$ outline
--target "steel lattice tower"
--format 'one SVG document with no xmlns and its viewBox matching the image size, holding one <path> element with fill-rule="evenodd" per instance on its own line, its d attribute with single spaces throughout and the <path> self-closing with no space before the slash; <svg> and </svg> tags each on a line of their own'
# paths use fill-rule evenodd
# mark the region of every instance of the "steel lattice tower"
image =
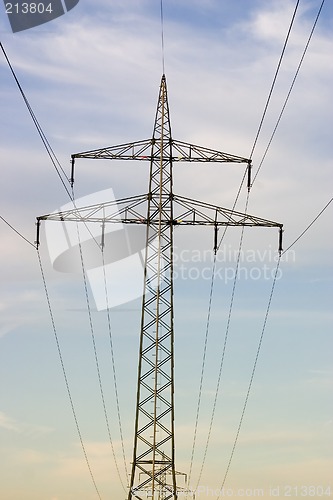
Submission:
<svg viewBox="0 0 333 500">
<path fill-rule="evenodd" d="M 175 458 L 174 405 L 174 323 L 173 300 L 173 231 L 175 225 L 213 225 L 215 232 L 214 250 L 217 251 L 217 231 L 220 226 L 259 226 L 279 228 L 281 251 L 282 224 L 173 194 L 172 163 L 181 161 L 196 162 L 244 163 L 248 171 L 248 188 L 250 184 L 251 163 L 249 159 L 174 140 L 171 131 L 166 79 L 163 74 L 160 86 L 152 139 L 129 143 L 72 155 L 72 184 L 74 180 L 74 162 L 76 158 L 131 160 L 149 161 L 150 165 L 149 188 L 147 194 L 126 198 L 112 202 L 45 215 L 37 218 L 38 232 L 41 220 L 75 221 L 87 223 L 96 222 L 103 223 L 146 224 L 146 243 L 138 371 L 136 412 L 132 467 L 128 499 L 177 500 Z"/>
<path fill-rule="evenodd" d="M 153 499 L 175 498 L 176 487 L 175 466 L 174 411 L 174 358 L 173 347 L 174 343 L 173 284 L 173 260 L 172 256 L 173 242 L 172 144 L 170 121 L 165 77 L 163 76 L 160 90 L 152 140 L 147 215 L 147 232 L 143 295 L 136 409 L 134 449 L 129 498 L 141 496 L 140 489 L 149 488 Z M 166 483 L 166 474 L 171 474 L 171 485 Z M 150 282 L 155 282 L 154 288 Z"/>
</svg>

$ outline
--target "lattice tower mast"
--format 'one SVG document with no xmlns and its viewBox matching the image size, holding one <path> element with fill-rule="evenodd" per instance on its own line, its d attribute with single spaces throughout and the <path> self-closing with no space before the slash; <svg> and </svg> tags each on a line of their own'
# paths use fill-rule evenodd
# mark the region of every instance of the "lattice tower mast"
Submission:
<svg viewBox="0 0 333 500">
<path fill-rule="evenodd" d="M 126 198 L 112 202 L 45 215 L 37 218 L 38 243 L 40 220 L 74 221 L 88 223 L 92 222 L 107 223 L 146 224 L 146 244 L 137 387 L 135 426 L 132 467 L 128 500 L 139 499 L 164 500 L 177 499 L 175 459 L 174 406 L 174 321 L 173 298 L 173 230 L 175 225 L 212 225 L 215 231 L 214 250 L 217 251 L 217 231 L 220 226 L 251 226 L 278 227 L 280 232 L 279 250 L 282 251 L 282 224 L 173 194 L 172 170 L 174 161 L 198 162 L 245 163 L 248 170 L 248 188 L 250 184 L 251 163 L 249 159 L 172 139 L 166 80 L 163 74 L 161 81 L 152 139 L 145 140 L 79 153 L 72 155 L 72 184 L 74 180 L 74 163 L 76 158 L 131 160 L 150 161 L 149 190 L 147 194 Z"/>
</svg>

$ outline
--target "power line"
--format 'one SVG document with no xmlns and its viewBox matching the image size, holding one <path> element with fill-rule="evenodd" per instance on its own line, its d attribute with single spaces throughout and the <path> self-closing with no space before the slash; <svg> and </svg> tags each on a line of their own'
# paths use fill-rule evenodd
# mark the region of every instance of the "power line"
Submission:
<svg viewBox="0 0 333 500">
<path fill-rule="evenodd" d="M 75 207 L 74 191 L 70 192 L 61 174 L 61 171 L 66 180 L 69 184 L 70 181 L 60 163 L 42 128 L 28 100 L 22 87 L 14 70 L 6 52 L 1 42 L 0 41 L 0 45 L 11 72 L 17 85 L 25 103 L 36 128 L 39 135 L 50 159 L 55 169 L 62 184 L 70 199 Z M 91 235 L 94 240 L 96 241 L 94 237 L 91 233 L 89 228 L 87 228 Z M 14 228 L 12 228 L 17 232 Z"/>
<path fill-rule="evenodd" d="M 173 292 L 173 230 L 176 222 L 192 225 L 215 225 L 215 249 L 217 245 L 217 228 L 227 225 L 238 226 L 282 227 L 279 223 L 236 212 L 232 216 L 231 211 L 217 206 L 174 195 L 172 185 L 172 158 L 175 151 L 181 149 L 183 161 L 212 161 L 250 163 L 247 159 L 229 155 L 179 141 L 172 140 L 165 74 L 163 74 L 160 87 L 152 139 L 140 143 L 140 150 L 133 149 L 133 143 L 89 152 L 77 153 L 74 157 L 87 158 L 99 158 L 102 151 L 110 159 L 128 159 L 128 150 L 132 159 L 145 159 L 150 162 L 149 194 L 133 199 L 133 197 L 121 199 L 122 208 L 107 218 L 109 222 L 119 222 L 133 224 L 146 222 L 145 279 L 142 303 L 135 431 L 132 468 L 129 497 L 135 496 L 143 488 L 151 488 L 154 496 L 154 490 L 164 494 L 166 490 L 176 498 L 175 442 L 174 433 L 174 335 Z M 76 210 L 66 212 L 66 220 L 78 220 Z M 64 220 L 64 214 L 53 214 L 42 219 Z M 105 216 L 90 218 L 88 214 L 86 220 L 105 222 Z M 157 286 L 151 282 L 150 271 L 157 277 Z M 166 474 L 172 475 L 172 484 L 166 484 Z M 142 156 L 146 149 L 150 152 L 150 156 Z M 159 243 L 155 243 L 157 233 Z"/>
<path fill-rule="evenodd" d="M 269 313 L 278 273 L 282 253 L 280 252 L 275 273 L 267 307 L 261 334 L 259 341 L 255 359 L 246 396 L 236 434 L 230 456 L 220 490 L 222 491 L 226 481 L 232 461 L 235 451 L 241 429 L 250 394 L 256 369 L 268 318 Z M 290 24 L 279 61 L 273 80 L 263 113 L 254 142 L 250 155 L 251 160 L 257 143 L 272 95 L 287 45 L 295 18 L 299 3 L 299 0 L 297 0 L 293 15 Z M 313 33 L 315 26 L 321 11 L 324 0 L 323 1 L 316 19 L 315 24 L 312 30 L 296 72 L 295 76 L 274 130 L 253 181 L 252 185 L 256 178 L 269 148 L 287 103 L 298 74 Z"/>
<path fill-rule="evenodd" d="M 230 302 L 228 315 L 224 341 L 221 358 L 215 394 L 211 416 L 209 427 L 208 434 L 205 446 L 204 454 L 195 490 L 198 488 L 202 475 L 206 459 L 211 436 L 213 424 L 214 421 L 217 403 L 221 382 L 225 356 L 228 339 L 235 295 L 241 254 L 241 251 L 243 242 L 245 227 L 243 226 L 241 231 L 241 235 L 240 239 L 238 252 L 234 278 Z M 245 213 L 247 213 L 249 198 L 249 191 L 248 191 L 246 200 Z"/>
<path fill-rule="evenodd" d="M 260 338 L 252 371 L 249 384 L 239 423 L 234 441 L 231 453 L 221 487 L 219 491 L 222 491 L 226 481 L 227 476 L 229 471 L 236 447 L 238 440 L 244 417 L 250 394 L 257 365 L 258 360 L 261 348 L 269 314 L 270 309 L 274 291 L 277 279 L 281 257 L 280 253 L 278 259 L 274 277 L 264 320 Z M 219 500 L 220 496 L 216 499 Z"/>
<path fill-rule="evenodd" d="M 191 454 L 190 465 L 188 477 L 188 484 L 190 484 L 194 458 L 197 434 L 199 420 L 199 416 L 201 405 L 203 382 L 205 369 L 206 359 L 206 354 L 208 342 L 208 339 L 210 328 L 211 311 L 212 307 L 214 286 L 215 280 L 216 258 L 216 253 L 214 253 L 214 258 L 212 268 L 210 284 L 209 300 L 208 307 L 206 325 L 204 343 L 200 378 L 199 387 L 198 398 L 195 421 L 194 431 Z M 232 212 L 234 211 L 241 192 L 242 187 L 244 183 L 248 169 L 251 168 L 249 164 L 248 167 L 245 171 L 242 179 L 232 208 Z M 224 230 L 219 243 L 218 243 L 216 251 L 218 251 L 226 234 L 228 227 L 227 225 Z"/>
<path fill-rule="evenodd" d="M 117 413 L 121 444 L 125 471 L 127 486 L 129 486 L 128 479 L 128 472 L 126 462 L 126 458 L 125 454 L 123 433 L 121 419 L 120 404 L 119 399 L 117 379 L 116 372 L 114 351 L 113 344 L 112 334 L 110 313 L 109 308 L 109 298 L 108 294 L 105 264 L 104 248 L 102 246 L 102 259 L 103 275 L 105 291 L 107 318 L 109 337 L 112 367 L 114 384 Z"/>
<path fill-rule="evenodd" d="M 291 31 L 299 4 L 299 0 L 297 0 L 293 15 L 291 20 L 286 38 L 284 44 L 282 51 L 277 67 L 273 80 L 267 100 L 265 106 L 261 120 L 258 129 L 250 155 L 249 159 L 252 159 L 253 154 L 256 147 L 261 130 L 273 92 L 277 78 L 281 65 L 287 45 Z"/>
<path fill-rule="evenodd" d="M 16 83 L 18 87 L 29 112 L 44 146 L 61 182 L 74 206 L 75 207 L 74 191 L 70 192 L 60 172 L 61 171 L 67 181 L 69 182 L 69 180 L 63 169 L 44 132 L 30 104 L 18 79 L 1 42 L 0 44 L 4 55 Z M 83 450 L 89 469 L 91 476 L 92 474 L 83 442 L 76 415 L 63 362 L 59 343 L 54 324 L 52 312 L 46 287 L 45 277 L 42 268 L 41 270 L 45 289 L 47 296 L 49 308 L 57 344 L 60 359 L 70 400 L 75 421 Z M 123 489 L 125 490 L 119 471 L 113 447 L 108 419 L 107 416 L 106 407 L 98 361 L 94 334 L 92 329 L 93 344 L 96 362 L 104 410 L 107 422 L 107 426 L 117 470 L 118 472 Z M 33 244 L 18 231 L 1 216 L 0 216 L 3 221 L 14 231 L 29 244 L 36 248 Z M 90 320 L 91 330 L 92 328 L 92 322 L 86 280 L 85 283 L 85 287 L 88 305 L 88 309 Z M 95 242 L 96 242 L 95 238 L 91 235 Z M 96 485 L 95 485 L 97 493 L 98 491 Z M 93 475 L 92 478 L 94 482 Z M 91 233 L 88 227 L 89 232 Z"/>
<path fill-rule="evenodd" d="M 257 177 L 260 170 L 265 159 L 282 117 L 294 86 L 300 70 L 307 51 L 313 34 L 316 26 L 324 4 L 325 0 L 322 0 L 320 7 L 315 20 L 308 39 L 303 52 L 294 77 L 292 81 L 291 85 L 285 100 L 279 116 L 263 156 L 261 160 L 256 173 L 253 179 L 252 185 L 253 185 Z"/>
<path fill-rule="evenodd" d="M 74 196 L 74 191 L 70 192 L 63 178 L 63 175 L 68 183 L 70 182 L 49 142 L 30 104 L 18 79 L 2 44 L 0 43 L 2 51 L 21 94 L 40 137 L 51 161 L 70 199 L 75 207 Z M 99 498 L 101 497 L 97 488 L 88 459 L 78 422 L 73 402 L 65 369 L 52 311 L 49 298 L 45 277 L 43 270 L 39 252 L 38 253 L 39 259 L 44 286 L 53 328 L 64 377 L 77 429 L 81 444 L 90 474 Z M 101 393 L 104 411 L 106 419 L 108 432 L 111 444 L 113 454 L 116 466 L 122 486 L 124 491 L 126 491 L 121 478 L 114 450 L 111 435 L 107 414 L 103 389 L 97 354 L 95 339 L 93 330 L 91 313 L 88 295 L 87 286 L 83 264 L 83 258 L 80 244 L 80 249 L 86 295 L 94 350 Z M 0 216 L 2 220 L 22 238 L 30 244 L 35 247 L 32 243 L 28 240 L 2 217 Z"/>
<path fill-rule="evenodd" d="M 303 236 L 311 227 L 318 219 L 324 212 L 326 210 L 333 200 L 333 196 L 329 201 L 324 207 L 312 221 L 292 243 L 282 252 L 282 256 L 285 253 L 299 241 Z"/>
<path fill-rule="evenodd" d="M 110 348 L 114 385 L 118 421 L 124 465 L 127 485 L 128 485 L 128 474 L 125 455 L 123 433 L 122 429 L 120 407 L 114 354 L 110 314 L 108 305 L 109 301 L 108 298 L 107 283 L 105 267 L 104 247 L 99 245 L 96 239 L 92 234 L 87 223 L 83 221 L 84 225 L 94 240 L 101 252 L 104 284 L 107 308 L 106 307 Z M 121 477 L 113 446 L 113 444 L 106 407 L 103 387 L 101 377 L 97 352 L 93 325 L 92 320 L 91 309 L 83 257 L 82 246 L 80 240 L 79 230 L 78 232 L 78 236 L 81 266 L 84 284 L 86 301 L 89 319 L 93 345 L 96 364 L 103 407 L 110 442 L 117 471 L 123 490 L 125 490 Z M 73 201 L 75 198 L 74 191 L 74 187 L 72 187 L 72 191 Z M 74 202 L 73 205 L 77 208 Z"/>
<path fill-rule="evenodd" d="M 213 294 L 215 278 L 216 258 L 216 254 L 214 254 L 214 258 L 213 262 L 211 279 L 210 286 L 209 300 L 207 317 L 205 333 L 203 354 L 202 357 L 202 361 L 200 378 L 199 387 L 198 399 L 196 412 L 194 432 L 192 446 L 190 464 L 189 472 L 188 477 L 188 484 L 190 485 L 194 456 L 198 428 L 199 416 L 201 405 L 203 383 L 205 368 L 207 349 L 208 341 L 208 337 L 210 329 L 210 321 L 212 305 Z"/>
<path fill-rule="evenodd" d="M 246 398 L 230 459 L 229 460 L 222 487 L 223 488 L 229 470 L 236 446 L 245 412 L 251 388 L 256 367 L 269 312 L 272 297 L 275 285 L 279 264 L 278 264 L 269 300 L 269 304 L 267 309 L 262 332 L 254 365 Z M 320 14 L 325 0 L 323 0 L 318 13 L 302 56 L 290 89 L 272 135 L 254 179 L 255 180 L 257 176 L 269 148 L 286 106 L 300 69 Z M 299 2 L 299 0 L 296 5 L 288 32 L 279 62 L 270 91 L 263 114 L 250 156 L 252 158 L 269 104 L 287 44 L 295 17 Z M 333 200 L 333 197 L 319 214 L 285 252 L 294 245 L 312 225 L 324 211 Z M 207 440 L 204 460 L 201 469 L 198 484 L 200 480 L 208 447 L 209 439 Z M 245 177 L 244 177 L 241 183 L 234 205 L 233 209 L 235 208 Z M 208 317 L 210 317 L 210 308 L 212 296 L 210 294 Z M 198 409 L 197 409 L 195 433 L 195 438 L 197 430 Z M 207 339 L 205 337 L 204 354 L 204 360 L 206 349 Z M 202 377 L 201 375 L 199 395 L 202 387 Z M 219 247 L 221 243 L 227 228 L 226 227 L 220 242 Z M 215 412 L 216 394 L 215 399 L 213 413 Z M 232 307 L 232 303 L 229 312 L 229 320 Z M 194 451 L 192 447 L 192 454 L 191 465 Z M 209 436 L 211 431 L 212 421 L 211 421 Z M 224 353 L 223 351 L 222 362 L 223 362 Z M 279 261 L 281 257 L 282 253 L 279 257 Z M 218 387 L 220 382 L 219 380 Z"/>
<path fill-rule="evenodd" d="M 72 199 L 71 194 L 62 176 L 62 173 L 66 180 L 69 184 L 69 180 L 57 157 L 52 148 L 41 126 L 38 121 L 19 81 L 3 46 L 0 41 L 0 45 L 5 58 L 16 83 L 36 128 L 39 135 L 50 159 L 58 175 L 60 180 L 70 199 Z"/>
<path fill-rule="evenodd" d="M 18 79 L 9 59 L 1 42 L 0 41 L 0 45 L 6 60 L 16 83 L 18 87 L 32 119 L 34 123 L 40 137 L 49 157 L 55 169 L 62 184 L 70 199 L 75 207 L 74 191 L 70 192 L 61 174 L 61 171 L 66 181 L 70 182 L 56 155 L 45 134 L 30 104 Z M 87 229 L 92 237 L 93 240 L 97 243 L 88 226 Z M 13 230 L 19 234 L 19 232 L 12 227 Z"/>
<path fill-rule="evenodd" d="M 115 464 L 117 472 L 119 478 L 124 492 L 126 492 L 126 490 L 122 480 L 112 440 L 111 432 L 105 399 L 100 368 L 95 336 L 90 303 L 86 274 L 83 257 L 82 246 L 80 241 L 79 228 L 77 222 L 77 232 L 78 236 L 80 257 L 82 273 L 84 285 L 85 295 L 91 336 L 93 347 L 95 361 L 100 391 L 108 435 Z"/>
<path fill-rule="evenodd" d="M 235 210 L 240 194 L 245 181 L 245 179 L 249 168 L 250 169 L 251 168 L 250 164 L 249 164 L 243 175 L 240 185 L 237 192 L 236 197 L 234 201 L 232 209 L 231 208 L 231 212 L 232 214 Z M 217 250 L 219 250 L 228 228 L 228 226 L 227 225 L 224 229 L 224 230 L 217 248 Z"/>
<path fill-rule="evenodd" d="M 96 492 L 100 500 L 101 500 L 101 496 L 98 489 L 92 470 L 84 443 L 77 416 L 74 404 L 66 371 L 61 349 L 58 335 L 55 323 L 54 316 L 52 309 L 44 271 L 40 254 L 39 250 L 37 248 L 37 254 L 46 298 L 50 317 L 53 331 L 57 347 L 60 362 L 67 391 L 70 403 L 71 408 L 75 423 L 81 446 L 90 475 L 92 481 Z"/>
<path fill-rule="evenodd" d="M 7 224 L 13 231 L 30 245 L 35 248 L 36 248 L 35 244 L 34 244 L 30 241 L 24 236 L 8 222 L 4 217 L 0 216 L 1 220 Z"/>
<path fill-rule="evenodd" d="M 66 181 L 70 182 L 50 144 L 29 102 L 12 66 L 10 61 L 1 42 L 1 48 L 12 74 L 21 94 L 40 137 L 44 146 L 61 182 L 74 206 L 75 207 L 74 191 L 70 192 L 63 178 L 64 175 Z M 89 300 L 87 286 L 83 264 L 83 260 L 80 244 L 81 257 L 84 277 L 85 291 L 87 300 L 87 304 L 94 349 L 95 359 L 97 367 L 98 376 L 106 422 L 114 458 L 118 474 L 124 491 L 126 491 L 121 478 L 112 442 L 111 433 L 108 419 L 100 371 L 99 366 L 95 339 L 94 334 Z M 91 471 L 77 421 L 73 404 L 72 408 L 82 446 L 90 472 Z M 32 243 L 28 240 L 12 226 L 2 217 L 0 218 L 21 237 L 30 244 L 35 247 Z M 58 338 L 56 337 L 59 354 L 64 373 L 67 388 L 69 389 L 66 373 L 65 374 Z M 118 412 L 119 414 L 119 404 L 118 395 L 116 395 Z M 43 274 L 44 287 L 46 288 L 45 276 Z M 70 401 L 72 405 L 72 398 L 69 391 Z M 88 228 L 92 238 L 96 241 Z M 50 314 L 52 313 L 49 304 Z M 122 448 L 123 446 L 123 436 L 122 438 Z"/>
</svg>

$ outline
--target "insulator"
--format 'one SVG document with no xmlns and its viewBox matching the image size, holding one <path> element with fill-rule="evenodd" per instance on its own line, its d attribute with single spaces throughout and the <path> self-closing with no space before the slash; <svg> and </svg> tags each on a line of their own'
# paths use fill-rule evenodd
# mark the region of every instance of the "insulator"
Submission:
<svg viewBox="0 0 333 500">
<path fill-rule="evenodd" d="M 283 230 L 282 225 L 279 230 L 279 247 L 278 249 L 280 256 L 283 250 L 282 242 L 283 238 Z"/>
<path fill-rule="evenodd" d="M 103 251 L 105 244 L 105 221 L 103 221 L 101 227 L 102 227 L 101 240 L 101 248 Z"/>
<path fill-rule="evenodd" d="M 251 188 L 251 180 L 252 166 L 251 162 L 248 163 L 247 176 L 247 188 L 249 192 Z"/>
<path fill-rule="evenodd" d="M 76 158 L 72 157 L 71 164 L 71 175 L 70 182 L 72 188 L 74 184 L 74 169 L 75 159 Z"/>
<path fill-rule="evenodd" d="M 217 244 L 218 238 L 218 227 L 215 223 L 214 230 L 214 254 L 216 255 L 218 247 L 218 242 Z"/>
<path fill-rule="evenodd" d="M 36 233 L 36 242 L 35 240 L 36 247 L 38 250 L 40 243 L 40 219 L 37 219 L 37 223 L 36 224 L 37 228 Z"/>
</svg>

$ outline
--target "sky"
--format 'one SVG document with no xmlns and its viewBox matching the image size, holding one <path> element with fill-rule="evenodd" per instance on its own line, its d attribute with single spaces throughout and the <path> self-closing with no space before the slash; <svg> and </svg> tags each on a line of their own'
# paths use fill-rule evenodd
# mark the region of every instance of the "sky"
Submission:
<svg viewBox="0 0 333 500">
<path fill-rule="evenodd" d="M 250 229 L 245 230 L 220 387 L 206 460 L 200 475 L 215 394 L 231 297 L 240 233 L 237 228 L 229 228 L 218 253 L 199 423 L 190 487 L 197 487 L 196 498 L 251 497 L 333 497 L 332 342 L 332 204 L 314 225 L 283 255 L 243 422 L 225 484 L 225 492 L 220 492 L 239 423 L 262 330 L 276 266 L 278 235 L 276 229 Z M 69 13 L 45 25 L 13 34 L 2 5 L 0 9 L 0 38 L 29 102 L 64 170 L 69 174 L 71 153 L 151 138 L 162 66 L 160 2 L 149 0 L 82 0 Z M 89 474 L 71 410 L 35 249 L 0 219 L 0 308 L 1 312 L 0 335 L 0 498 L 6 500 L 92 500 L 98 497 Z M 164 56 L 173 138 L 245 157 L 250 155 L 296 2 L 287 0 L 164 0 Z M 332 197 L 332 146 L 333 6 L 326 0 L 294 87 L 276 133 L 249 196 L 249 213 L 284 224 L 284 249 L 289 247 Z M 81 274 L 59 272 L 52 268 L 43 225 L 40 252 L 63 360 L 83 440 L 101 498 L 127 498 L 118 475 L 105 424 Z M 214 235 L 211 228 L 177 228 L 175 235 L 175 385 L 176 469 L 188 475 L 189 471 L 208 309 Z M 1 216 L 26 238 L 34 243 L 36 217 L 53 211 L 70 201 L 47 155 L 2 53 L 0 59 L 1 147 Z M 110 309 L 112 333 L 126 459 L 123 463 L 105 310 L 98 312 L 90 289 L 92 317 L 115 454 L 122 480 L 126 485 L 132 455 L 141 298 Z M 321 2 L 317 0 L 301 0 L 281 67 L 253 157 L 254 173 L 258 168 L 293 79 Z M 177 194 L 231 208 L 245 169 L 241 165 L 179 163 L 174 166 L 174 190 Z M 76 199 L 110 188 L 117 199 L 147 192 L 148 168 L 146 162 L 77 162 L 75 185 Z M 237 207 L 243 212 L 247 191 L 243 187 Z"/>
</svg>

